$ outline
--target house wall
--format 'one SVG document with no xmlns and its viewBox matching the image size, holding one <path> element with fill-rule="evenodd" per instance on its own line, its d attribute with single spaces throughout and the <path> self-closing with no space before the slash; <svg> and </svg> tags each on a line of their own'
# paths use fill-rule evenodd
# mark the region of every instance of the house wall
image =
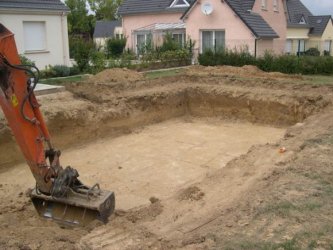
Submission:
<svg viewBox="0 0 333 250">
<path fill-rule="evenodd" d="M 326 27 L 326 28 L 321 38 L 322 42 L 324 42 L 330 40 L 331 42 L 331 51 L 330 55 L 333 56 L 333 24 L 332 20 L 330 20 Z"/>
<path fill-rule="evenodd" d="M 214 10 L 211 14 L 207 16 L 202 13 L 201 8 L 201 4 L 199 1 L 193 8 L 193 9 L 185 20 L 186 26 L 186 36 L 190 38 L 195 41 L 195 52 L 196 54 L 200 53 L 201 43 L 201 30 L 225 30 L 225 35 L 226 47 L 232 49 L 247 46 L 250 52 L 250 53 L 254 54 L 255 50 L 255 37 L 245 24 L 241 20 L 231 9 L 226 3 L 223 3 L 219 0 L 211 0 L 210 2 L 213 6 Z"/>
<path fill-rule="evenodd" d="M 94 40 L 95 45 L 97 49 L 104 49 L 107 38 L 96 38 L 92 39 Z"/>
<path fill-rule="evenodd" d="M 136 15 L 124 16 L 122 17 L 123 23 L 123 31 L 124 37 L 128 38 L 127 39 L 127 43 L 126 47 L 134 50 L 135 48 L 135 40 L 133 34 L 134 30 L 156 23 L 177 23 L 181 22 L 180 18 L 182 14 L 180 13 L 159 13 L 161 14 L 156 14 Z"/>
<path fill-rule="evenodd" d="M 19 55 L 22 54 L 36 63 L 36 66 L 42 69 L 49 65 L 54 65 L 58 64 L 65 65 L 70 65 L 68 40 L 67 19 L 67 15 L 47 15 L 38 13 L 34 14 L 26 14 L 22 13 L 14 14 L 0 13 L 0 22 L 10 30 L 15 36 L 15 40 Z M 45 22 L 46 30 L 46 50 L 37 52 L 25 52 L 24 38 L 23 23 L 25 21 L 32 21 Z"/>
<path fill-rule="evenodd" d="M 288 28 L 287 31 L 287 39 L 307 39 L 309 38 L 308 34 L 309 32 L 309 28 Z"/>
<path fill-rule="evenodd" d="M 273 0 L 267 0 L 267 7 L 266 9 L 262 9 L 261 4 L 261 0 L 256 0 L 253 7 L 253 11 L 260 14 L 263 18 L 273 29 L 279 36 L 279 38 L 275 39 L 274 40 L 273 47 L 273 51 L 278 54 L 284 53 L 286 37 L 287 37 L 287 18 L 285 12 L 285 0 L 278 0 L 278 11 L 275 11 L 273 7 Z"/>
<path fill-rule="evenodd" d="M 262 39 L 258 40 L 257 41 L 257 54 L 258 56 L 262 56 L 266 53 L 264 52 L 273 52 L 274 50 L 274 41 L 271 39 Z"/>
</svg>

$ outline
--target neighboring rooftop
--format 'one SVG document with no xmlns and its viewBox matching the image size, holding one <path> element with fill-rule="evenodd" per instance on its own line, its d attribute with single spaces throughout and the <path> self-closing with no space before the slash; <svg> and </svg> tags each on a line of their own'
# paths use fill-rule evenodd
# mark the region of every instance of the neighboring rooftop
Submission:
<svg viewBox="0 0 333 250">
<path fill-rule="evenodd" d="M 120 20 L 115 20 L 113 21 L 97 21 L 96 24 L 93 36 L 95 38 L 113 37 L 114 35 L 114 31 L 116 27 L 121 27 L 122 25 L 122 21 Z"/>
<path fill-rule="evenodd" d="M 304 25 L 310 24 L 309 23 L 309 16 L 313 16 L 311 12 L 306 8 L 300 0 L 287 0 L 286 2 L 288 17 L 289 24 L 294 25 L 299 25 L 302 18 L 303 17 L 304 18 L 306 23 Z"/>
<path fill-rule="evenodd" d="M 173 0 L 124 0 L 118 11 L 118 14 L 122 16 L 123 15 L 143 14 L 146 13 L 167 12 L 172 12 L 181 13 L 185 12 L 188 8 L 189 7 L 176 7 L 170 8 L 171 4 L 175 1 Z M 187 4 L 191 4 L 194 0 L 186 0 Z M 181 1 L 184 2 L 184 0 Z"/>
<path fill-rule="evenodd" d="M 330 15 L 316 16 L 312 15 L 312 14 L 303 4 L 300 0 L 287 0 L 286 5 L 287 5 L 288 21 L 288 26 L 291 27 L 299 27 L 310 28 L 309 36 L 310 35 L 322 35 L 324 31 L 327 26 L 328 22 L 332 20 L 332 18 Z"/>
<path fill-rule="evenodd" d="M 314 36 L 319 35 L 321 36 L 324 32 L 326 27 L 327 27 L 328 22 L 332 20 L 332 17 L 328 15 L 324 15 L 326 16 L 309 16 L 309 23 L 311 27 L 309 34 Z"/>
<path fill-rule="evenodd" d="M 59 0 L 0 0 L 0 9 L 22 9 L 33 10 L 58 11 L 69 11 L 69 8 L 63 3 Z"/>
</svg>

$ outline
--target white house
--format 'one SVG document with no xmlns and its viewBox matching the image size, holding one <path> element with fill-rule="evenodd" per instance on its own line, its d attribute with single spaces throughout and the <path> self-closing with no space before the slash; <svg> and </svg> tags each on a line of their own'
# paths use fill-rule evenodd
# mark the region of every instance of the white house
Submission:
<svg viewBox="0 0 333 250">
<path fill-rule="evenodd" d="M 0 22 L 15 35 L 15 40 L 18 52 L 35 62 L 37 67 L 43 69 L 49 65 L 70 65 L 68 38 L 67 19 L 67 15 L 69 11 L 68 7 L 63 4 L 60 0 L 14 0 L 0 0 Z"/>
</svg>

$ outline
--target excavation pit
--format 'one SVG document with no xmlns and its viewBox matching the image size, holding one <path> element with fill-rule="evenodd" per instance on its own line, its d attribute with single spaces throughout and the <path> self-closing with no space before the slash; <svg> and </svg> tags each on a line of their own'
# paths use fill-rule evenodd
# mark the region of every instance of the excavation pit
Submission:
<svg viewBox="0 0 333 250">
<path fill-rule="evenodd" d="M 324 125 L 307 122 L 307 118 L 324 110 L 332 101 L 331 90 L 325 87 L 313 88 L 306 85 L 288 85 L 288 81 L 298 81 L 300 77 L 272 80 L 268 74 L 261 78 L 245 80 L 227 76 L 223 73 L 196 75 L 147 81 L 139 77 L 132 81 L 91 82 L 70 85 L 64 92 L 38 97 L 55 145 L 62 150 L 61 163 L 65 166 L 70 165 L 79 171 L 81 180 L 89 185 L 99 182 L 102 188 L 114 191 L 116 195 L 116 212 L 107 225 L 97 228 L 90 233 L 83 229 L 67 232 L 39 218 L 26 197 L 22 193 L 36 184 L 7 128 L 4 119 L 0 117 L 0 185 L 2 203 L 0 217 L 3 235 L 15 236 L 13 242 L 9 237 L 0 242 L 0 246 L 15 247 L 22 242 L 32 248 L 36 245 L 46 248 L 52 241 L 57 248 L 72 248 L 78 244 L 84 249 L 98 249 L 102 244 L 106 249 L 147 248 L 154 245 L 158 249 L 172 249 L 174 239 L 178 240 L 177 246 L 182 246 L 183 239 L 220 216 L 237 211 L 244 214 L 240 216 L 234 214 L 218 222 L 223 228 L 220 232 L 227 232 L 249 214 L 248 205 L 261 204 L 260 192 L 278 179 L 280 170 L 290 161 L 294 159 L 303 142 L 320 127 L 325 132 Z M 303 136 L 303 126 L 311 131 Z M 281 147 L 286 147 L 287 151 L 283 153 L 278 152 Z M 241 209 L 237 209 L 243 200 L 247 202 Z M 193 240 L 188 238 L 184 244 L 190 244 Z"/>
</svg>

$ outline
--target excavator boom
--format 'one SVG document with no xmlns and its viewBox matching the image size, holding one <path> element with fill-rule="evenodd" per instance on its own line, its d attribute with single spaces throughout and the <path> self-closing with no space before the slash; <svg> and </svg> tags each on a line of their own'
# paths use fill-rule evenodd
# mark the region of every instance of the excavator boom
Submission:
<svg viewBox="0 0 333 250">
<path fill-rule="evenodd" d="M 35 66 L 29 65 L 21 65 L 13 34 L 0 23 L 0 105 L 16 140 L 25 158 L 36 181 L 36 186 L 31 192 L 30 196 L 33 203 L 39 214 L 45 218 L 54 220 L 59 223 L 69 225 L 86 225 L 91 221 L 96 219 L 106 222 L 108 218 L 113 212 L 115 205 L 115 198 L 113 192 L 101 190 L 98 183 L 91 187 L 86 186 L 78 179 L 79 175 L 76 170 L 68 166 L 64 169 L 60 164 L 60 151 L 56 150 L 52 145 L 50 135 L 39 108 L 40 106 L 34 94 L 34 89 L 39 79 L 39 71 Z"/>
</svg>

